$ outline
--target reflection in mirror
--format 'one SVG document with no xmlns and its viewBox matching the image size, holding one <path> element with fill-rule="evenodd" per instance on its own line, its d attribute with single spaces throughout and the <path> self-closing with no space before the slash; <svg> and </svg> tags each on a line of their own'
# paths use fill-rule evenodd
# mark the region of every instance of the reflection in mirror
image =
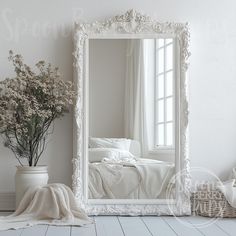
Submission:
<svg viewBox="0 0 236 236">
<path fill-rule="evenodd" d="M 167 188 L 172 187 L 172 194 L 170 198 L 175 197 L 173 193 L 174 185 L 173 176 L 175 172 L 175 139 L 176 135 L 175 120 L 176 115 L 175 102 L 175 58 L 174 54 L 175 48 L 174 40 L 171 38 L 161 39 L 89 39 L 89 128 L 88 147 L 89 179 L 88 194 L 90 199 L 166 199 Z"/>
</svg>

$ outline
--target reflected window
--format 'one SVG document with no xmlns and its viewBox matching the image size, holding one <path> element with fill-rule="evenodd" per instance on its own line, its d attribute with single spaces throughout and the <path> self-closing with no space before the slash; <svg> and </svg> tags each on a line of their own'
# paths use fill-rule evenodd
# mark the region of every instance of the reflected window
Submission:
<svg viewBox="0 0 236 236">
<path fill-rule="evenodd" d="M 174 108 L 175 110 L 174 103 L 174 56 L 173 43 L 174 43 L 172 38 L 168 38 L 166 39 L 159 39 L 155 40 L 155 58 L 156 62 L 155 83 L 155 103 L 154 107 L 155 111 L 154 126 L 155 124 L 154 144 L 155 148 L 161 149 L 162 148 L 174 148 L 174 125 L 175 117 Z"/>
</svg>

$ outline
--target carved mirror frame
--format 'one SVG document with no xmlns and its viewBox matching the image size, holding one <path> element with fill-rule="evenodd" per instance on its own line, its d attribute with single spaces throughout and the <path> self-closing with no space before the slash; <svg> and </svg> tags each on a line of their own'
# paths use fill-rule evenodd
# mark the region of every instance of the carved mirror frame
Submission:
<svg viewBox="0 0 236 236">
<path fill-rule="evenodd" d="M 87 23 L 75 23 L 74 42 L 74 50 L 73 54 L 74 58 L 74 81 L 77 91 L 77 97 L 74 110 L 73 139 L 73 165 L 72 188 L 79 205 L 84 208 L 87 213 L 91 215 L 171 215 L 188 215 L 191 213 L 190 200 L 190 181 L 188 149 L 188 108 L 187 85 L 186 74 L 188 66 L 188 59 L 190 55 L 188 48 L 189 46 L 189 33 L 187 24 L 169 22 L 161 23 L 151 19 L 150 17 L 137 12 L 133 9 L 123 14 L 101 22 Z M 95 200 L 88 199 L 87 187 L 88 183 L 88 152 L 86 147 L 88 146 L 87 140 L 88 132 L 88 80 L 89 76 L 88 71 L 89 66 L 88 51 L 88 47 L 89 39 L 116 38 L 146 38 L 154 37 L 152 38 L 162 37 L 166 38 L 171 37 L 175 39 L 177 49 L 178 63 L 178 75 L 177 92 L 179 96 L 177 103 L 179 114 L 177 120 L 179 129 L 178 140 L 176 147 L 176 152 L 175 165 L 176 173 L 180 173 L 176 179 L 176 199 L 172 200 L 164 199 L 150 200 L 140 199 L 113 200 L 115 199 Z"/>
</svg>

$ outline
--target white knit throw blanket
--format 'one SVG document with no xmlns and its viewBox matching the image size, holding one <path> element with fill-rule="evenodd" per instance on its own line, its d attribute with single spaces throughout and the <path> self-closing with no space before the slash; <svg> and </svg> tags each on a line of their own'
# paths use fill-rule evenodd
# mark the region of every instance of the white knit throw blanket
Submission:
<svg viewBox="0 0 236 236">
<path fill-rule="evenodd" d="M 16 211 L 12 215 L 5 217 L 0 217 L 0 230 L 15 229 L 23 228 L 28 227 L 39 224 L 63 225 L 80 226 L 87 224 L 92 222 L 87 216 L 83 210 L 77 205 L 75 197 L 70 188 L 62 184 L 49 184 L 42 187 L 37 187 L 28 189 L 25 194 Z"/>
</svg>

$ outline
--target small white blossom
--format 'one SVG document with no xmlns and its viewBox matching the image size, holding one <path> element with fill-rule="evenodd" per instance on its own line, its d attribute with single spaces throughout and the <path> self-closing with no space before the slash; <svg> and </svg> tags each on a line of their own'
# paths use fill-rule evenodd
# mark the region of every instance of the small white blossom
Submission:
<svg viewBox="0 0 236 236">
<path fill-rule="evenodd" d="M 61 79 L 57 68 L 52 68 L 51 64 L 46 65 L 45 61 L 40 61 L 35 65 L 38 69 L 38 73 L 32 71 L 30 67 L 23 63 L 22 55 L 14 55 L 11 50 L 9 53 L 9 60 L 12 61 L 15 68 L 16 76 L 15 78 L 7 78 L 3 81 L 0 82 L 0 132 L 4 138 L 6 146 L 8 147 L 19 157 L 27 158 L 29 162 L 29 165 L 37 164 L 36 160 L 40 152 L 40 145 L 36 146 L 37 142 L 45 142 L 46 133 L 54 119 L 61 117 L 68 111 L 76 95 L 71 82 L 65 82 Z"/>
</svg>

